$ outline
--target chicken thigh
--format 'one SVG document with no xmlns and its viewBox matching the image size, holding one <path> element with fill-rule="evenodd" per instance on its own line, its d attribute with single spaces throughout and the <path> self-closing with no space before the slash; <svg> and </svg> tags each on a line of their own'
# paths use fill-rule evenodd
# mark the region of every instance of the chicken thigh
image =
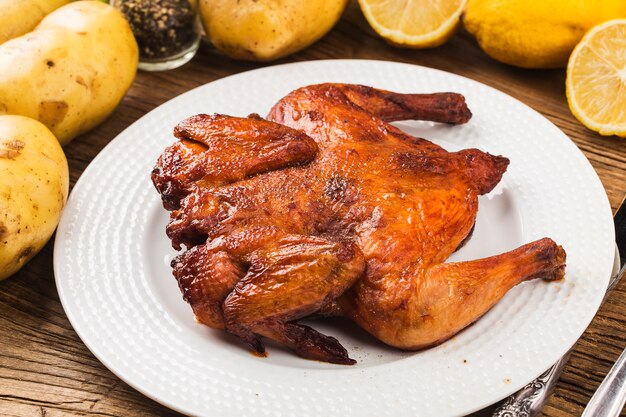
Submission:
<svg viewBox="0 0 626 417">
<path fill-rule="evenodd" d="M 164 151 L 151 176 L 171 216 L 167 231 L 175 248 L 188 247 L 173 263 L 174 275 L 199 322 L 238 335 L 259 353 L 264 351 L 262 336 L 275 340 L 307 358 L 346 364 L 355 363 L 338 341 L 297 322 L 313 313 L 344 315 L 386 344 L 413 351 L 443 342 L 482 316 L 514 285 L 533 278 L 556 280 L 564 276 L 565 251 L 548 237 L 503 254 L 470 262 L 443 263 L 471 235 L 478 208 L 478 196 L 492 190 L 506 171 L 509 160 L 473 148 L 451 153 L 424 139 L 412 137 L 387 122 L 397 120 L 416 119 L 455 124 L 467 122 L 471 116 L 462 96 L 453 93 L 399 94 L 358 85 L 324 84 L 299 88 L 276 103 L 265 120 L 256 115 L 240 118 L 222 115 L 197 115 L 183 121 L 174 130 L 180 140 Z"/>
</svg>

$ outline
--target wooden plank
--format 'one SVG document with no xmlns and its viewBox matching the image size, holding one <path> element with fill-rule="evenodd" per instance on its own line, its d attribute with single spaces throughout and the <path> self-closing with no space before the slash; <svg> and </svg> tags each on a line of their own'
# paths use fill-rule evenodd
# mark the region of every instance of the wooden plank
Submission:
<svg viewBox="0 0 626 417">
<path fill-rule="evenodd" d="M 22 271 L 0 284 L 0 415 L 56 417 L 77 416 L 175 416 L 179 415 L 140 394 L 113 375 L 89 352 L 73 330 L 64 313 L 57 294 L 52 269 L 52 241 Z M 569 112 L 564 93 L 564 70 L 523 70 L 504 65 L 490 59 L 476 45 L 475 41 L 464 32 L 457 34 L 447 45 L 431 50 L 408 50 L 392 47 L 376 36 L 353 2 L 335 29 L 313 47 L 276 63 L 323 59 L 348 58 L 388 60 L 423 65 L 463 75 L 499 89 L 522 101 L 543 114 L 565 132 L 589 159 L 605 187 L 612 206 L 615 210 L 626 192 L 626 141 L 618 138 L 603 138 L 582 126 Z M 119 107 L 103 124 L 76 140 L 65 149 L 69 160 L 72 185 L 99 151 L 127 126 L 160 104 L 190 89 L 225 76 L 260 67 L 266 64 L 238 62 L 221 55 L 204 42 L 196 59 L 184 67 L 164 73 L 139 73 L 133 86 Z M 578 416 L 626 343 L 626 307 L 622 301 L 626 292 L 626 282 L 622 282 L 604 305 L 578 344 L 544 413 L 548 417 Z M 474 415 L 489 416 L 490 409 Z"/>
</svg>

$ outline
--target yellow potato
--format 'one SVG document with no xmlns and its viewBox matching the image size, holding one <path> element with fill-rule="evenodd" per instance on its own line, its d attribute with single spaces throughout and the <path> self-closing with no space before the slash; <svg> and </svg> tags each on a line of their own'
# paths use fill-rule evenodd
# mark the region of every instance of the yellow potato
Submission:
<svg viewBox="0 0 626 417">
<path fill-rule="evenodd" d="M 102 122 L 116 107 L 130 86 L 135 75 L 138 62 L 138 48 L 128 23 L 117 9 L 97 1 L 79 1 L 61 7 L 44 18 L 34 31 L 0 45 L 0 114 L 18 114 L 39 120 L 51 130 L 63 146 L 75 137 Z"/>
<path fill-rule="evenodd" d="M 48 14 L 54 10 L 70 2 L 72 0 L 0 0 L 0 45 L 8 40 L 22 35 L 33 30 L 40 21 Z"/>
<path fill-rule="evenodd" d="M 0 280 L 4 279 L 16 272 L 42 248 L 55 230 L 68 195 L 69 177 L 68 164 L 62 149 L 54 135 L 41 122 L 22 116 L 0 115 Z"/>
<path fill-rule="evenodd" d="M 205 31 L 216 48 L 233 58 L 260 61 L 266 61 L 280 58 L 305 48 L 316 41 L 328 32 L 339 19 L 349 0 L 200 0 L 200 13 Z"/>
</svg>

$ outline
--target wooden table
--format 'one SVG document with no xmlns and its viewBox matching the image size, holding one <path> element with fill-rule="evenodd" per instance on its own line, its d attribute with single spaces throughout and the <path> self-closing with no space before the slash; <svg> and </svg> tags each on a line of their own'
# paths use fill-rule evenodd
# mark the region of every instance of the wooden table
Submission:
<svg viewBox="0 0 626 417">
<path fill-rule="evenodd" d="M 179 415 L 142 395 L 117 378 L 94 357 L 77 336 L 64 313 L 55 287 L 52 264 L 53 244 L 52 239 L 40 254 L 13 277 L 0 283 L 0 416 L 35 416 L 50 417 L 87 415 L 102 416 L 175 416 Z M 341 21 L 329 35 L 308 49 L 277 63 L 334 58 L 353 58 L 398 61 L 436 68 L 465 76 L 494 87 L 520 100 L 540 112 L 565 132 L 587 156 L 603 183 L 612 206 L 615 210 L 626 192 L 626 139 L 604 138 L 586 129 L 570 114 L 565 97 L 565 70 L 523 70 L 501 64 L 487 57 L 466 33 L 461 32 L 444 46 L 430 50 L 406 50 L 389 46 L 372 31 L 355 4 L 351 4 Z M 72 186 L 99 151 L 127 126 L 160 104 L 190 89 L 226 76 L 263 66 L 259 64 L 233 61 L 219 54 L 209 44 L 203 44 L 192 62 L 179 69 L 162 73 L 138 73 L 134 84 L 121 104 L 109 119 L 97 128 L 72 142 L 65 150 L 69 161 Z M 621 301 L 626 293 L 626 281 L 621 281 L 578 343 L 553 396 L 544 411 L 545 416 L 578 416 L 626 344 L 626 305 Z M 489 416 L 488 410 L 476 415 Z"/>
</svg>

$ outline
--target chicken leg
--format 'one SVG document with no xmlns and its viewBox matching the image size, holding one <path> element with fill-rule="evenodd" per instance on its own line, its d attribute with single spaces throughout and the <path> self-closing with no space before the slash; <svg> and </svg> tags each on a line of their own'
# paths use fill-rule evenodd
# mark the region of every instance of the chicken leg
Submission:
<svg viewBox="0 0 626 417">
<path fill-rule="evenodd" d="M 539 278 L 549 281 L 562 278 L 564 273 L 565 251 L 550 239 L 544 238 L 503 254 L 474 261 L 436 264 L 429 268 L 416 268 L 413 276 L 408 278 L 411 282 L 407 296 L 402 297 L 402 303 L 391 310 L 386 302 L 398 296 L 394 284 L 397 279 L 395 275 L 378 276 L 374 274 L 367 274 L 338 300 L 343 312 L 379 339 L 390 345 L 407 350 L 417 350 L 440 344 L 480 318 L 514 286 L 528 280 Z M 390 281 L 387 286 L 382 281 Z"/>
</svg>

